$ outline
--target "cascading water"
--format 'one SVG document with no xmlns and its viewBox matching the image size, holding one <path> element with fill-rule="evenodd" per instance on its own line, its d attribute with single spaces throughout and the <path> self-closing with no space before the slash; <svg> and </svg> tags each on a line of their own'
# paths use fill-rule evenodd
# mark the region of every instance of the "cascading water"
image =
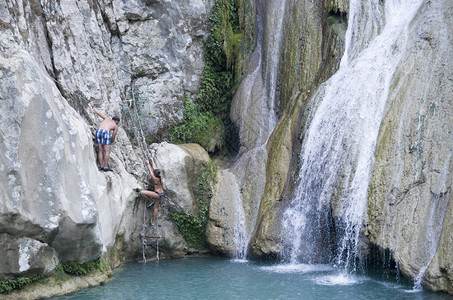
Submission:
<svg viewBox="0 0 453 300">
<path fill-rule="evenodd" d="M 280 56 L 282 36 L 283 20 L 284 20 L 286 5 L 286 0 L 280 1 L 269 1 L 268 6 L 268 18 L 266 31 L 269 33 L 265 35 L 269 39 L 267 42 L 267 58 L 265 72 L 264 90 L 266 91 L 265 100 L 269 108 L 268 121 L 263 123 L 268 125 L 266 144 L 270 135 L 277 123 L 277 117 L 275 111 L 278 69 L 280 61 Z"/>
<path fill-rule="evenodd" d="M 257 16 L 257 43 L 251 59 L 254 68 L 243 81 L 238 89 L 233 105 L 240 106 L 241 117 L 238 123 L 241 142 L 241 148 L 238 158 L 230 170 L 235 176 L 237 182 L 241 182 L 245 185 L 254 185 L 254 191 L 261 191 L 250 197 L 246 204 L 239 191 L 237 195 L 240 203 L 236 206 L 237 212 L 237 221 L 234 228 L 234 235 L 236 258 L 243 259 L 247 256 L 247 246 L 252 236 L 265 183 L 265 167 L 267 159 L 266 146 L 268 140 L 277 123 L 277 118 L 275 110 L 277 78 L 280 54 L 283 20 L 285 14 L 286 0 L 282 1 L 269 1 L 266 5 L 266 20 L 263 33 L 263 18 L 258 11 Z M 263 35 L 269 39 L 265 41 L 266 48 L 263 52 Z M 254 181 L 248 183 L 246 178 Z M 266 53 L 266 59 L 262 54 Z"/>
<path fill-rule="evenodd" d="M 374 152 L 381 122 L 384 117 L 391 81 L 402 55 L 407 39 L 407 27 L 423 1 L 396 0 L 384 1 L 362 1 L 354 0 L 350 2 L 348 29 L 346 36 L 346 48 L 339 71 L 322 85 L 312 99 L 313 107 L 301 149 L 300 160 L 299 183 L 284 214 L 283 221 L 285 236 L 284 241 L 290 262 L 331 262 L 344 271 L 355 271 L 360 257 L 359 237 L 366 214 L 367 191 L 374 161 Z"/>
<path fill-rule="evenodd" d="M 247 254 L 247 242 L 250 237 L 246 235 L 248 231 L 247 228 L 245 216 L 243 209 L 238 209 L 235 213 L 235 220 L 233 232 L 234 236 L 234 240 L 235 252 L 234 257 L 237 259 L 245 259 Z M 236 183 L 235 188 L 232 192 L 233 192 L 234 207 L 242 207 L 242 199 L 240 195 L 240 190 Z"/>
</svg>

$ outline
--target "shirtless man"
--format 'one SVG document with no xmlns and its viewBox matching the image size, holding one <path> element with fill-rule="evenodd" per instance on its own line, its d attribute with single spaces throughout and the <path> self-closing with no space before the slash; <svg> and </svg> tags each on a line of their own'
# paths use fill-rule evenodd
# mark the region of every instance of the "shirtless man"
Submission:
<svg viewBox="0 0 453 300">
<path fill-rule="evenodd" d="M 103 120 L 96 131 L 95 137 L 95 141 L 98 145 L 98 158 L 100 165 L 100 171 L 114 171 L 108 167 L 108 163 L 110 155 L 110 144 L 114 142 L 117 133 L 118 127 L 118 123 L 120 122 L 120 118 L 116 116 L 112 118 L 106 116 L 101 113 L 95 108 L 93 103 L 91 103 L 91 106 L 96 113 L 96 114 L 100 116 Z M 109 133 L 113 130 L 112 137 Z"/>
<path fill-rule="evenodd" d="M 159 169 L 158 170 L 152 157 L 151 160 L 152 166 L 150 165 L 149 160 L 146 161 L 148 170 L 152 179 L 154 183 L 154 190 L 156 191 L 141 190 L 137 188 L 134 190 L 149 199 L 151 201 L 147 205 L 148 208 L 154 204 L 153 215 L 151 221 L 151 225 L 154 226 L 157 219 L 158 208 L 160 201 L 164 195 L 163 191 L 161 173 Z"/>
</svg>

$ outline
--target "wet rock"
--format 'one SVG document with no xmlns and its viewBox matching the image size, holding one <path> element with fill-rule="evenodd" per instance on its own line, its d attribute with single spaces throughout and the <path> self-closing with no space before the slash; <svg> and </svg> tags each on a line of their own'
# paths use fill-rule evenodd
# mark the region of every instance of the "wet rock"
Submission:
<svg viewBox="0 0 453 300">
<path fill-rule="evenodd" d="M 452 68 L 449 58 L 453 55 L 451 33 L 453 25 L 453 17 L 448 12 L 453 10 L 453 4 L 449 1 L 425 2 L 411 25 L 407 49 L 393 82 L 388 101 L 389 107 L 381 128 L 376 153 L 376 161 L 369 191 L 368 208 L 369 240 L 381 248 L 390 250 L 398 262 L 399 268 L 407 275 L 432 290 L 453 291 L 451 266 L 453 262 L 450 224 L 452 223 L 451 204 L 452 200 L 451 187 L 453 168 L 451 161 L 453 123 L 451 115 L 453 108 L 450 98 L 453 91 L 453 86 L 448 78 Z"/>
</svg>

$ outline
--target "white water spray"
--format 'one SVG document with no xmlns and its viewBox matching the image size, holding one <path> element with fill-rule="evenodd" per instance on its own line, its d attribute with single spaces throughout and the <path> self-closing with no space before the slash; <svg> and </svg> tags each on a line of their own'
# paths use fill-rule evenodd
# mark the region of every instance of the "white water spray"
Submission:
<svg viewBox="0 0 453 300">
<path fill-rule="evenodd" d="M 285 242 L 290 250 L 290 261 L 305 260 L 309 262 L 320 260 L 328 260 L 348 271 L 355 271 L 357 259 L 360 255 L 359 238 L 362 224 L 366 216 L 367 191 L 374 161 L 374 153 L 380 125 L 385 113 L 386 103 L 391 82 L 406 45 L 408 25 L 417 11 L 422 1 L 397 0 L 385 1 L 383 9 L 379 1 L 356 1 L 350 1 L 349 20 L 345 53 L 339 71 L 321 87 L 313 98 L 316 108 L 303 141 L 300 159 L 299 185 L 284 216 L 284 232 L 289 232 Z M 336 236 L 332 236 L 332 229 L 328 228 L 331 217 L 336 218 Z M 370 26 L 366 25 L 369 20 L 373 20 Z"/>
<path fill-rule="evenodd" d="M 283 20 L 285 14 L 286 1 L 269 1 L 267 11 L 267 22 L 265 26 L 266 48 L 264 52 L 268 55 L 263 62 L 262 38 L 263 32 L 260 15 L 257 16 L 258 29 L 257 36 L 257 45 L 251 59 L 254 68 L 243 81 L 238 89 L 233 105 L 239 108 L 235 110 L 242 114 L 240 120 L 235 122 L 239 125 L 241 148 L 239 156 L 231 170 L 235 175 L 237 182 L 241 182 L 245 185 L 253 185 L 255 190 L 259 192 L 247 199 L 247 203 L 243 200 L 241 193 L 237 193 L 240 203 L 236 206 L 237 212 L 237 218 L 234 229 L 234 238 L 236 250 L 236 258 L 242 259 L 246 258 L 248 244 L 253 233 L 254 227 L 258 213 L 258 209 L 265 183 L 265 167 L 267 160 L 266 144 L 277 123 L 277 116 L 275 110 L 277 79 L 282 36 Z M 247 180 L 254 180 L 248 183 Z"/>
<path fill-rule="evenodd" d="M 235 253 L 234 257 L 238 259 L 245 259 L 247 252 L 248 240 L 251 238 L 248 234 L 249 230 L 247 229 L 244 211 L 243 209 L 239 209 L 235 211 L 234 234 L 234 241 Z M 233 191 L 234 207 L 242 207 L 242 199 L 240 195 L 239 188 L 236 183 Z"/>
<path fill-rule="evenodd" d="M 278 120 L 276 115 L 275 108 L 277 84 L 278 70 L 280 59 L 282 37 L 283 21 L 285 16 L 286 6 L 286 0 L 281 1 L 268 1 L 268 5 L 272 6 L 267 10 L 271 13 L 268 15 L 267 30 L 268 34 L 265 35 L 269 39 L 267 43 L 267 59 L 265 73 L 264 88 L 266 92 L 265 99 L 267 99 L 267 104 L 270 112 L 267 121 L 263 123 L 268 125 L 267 138 L 269 138 L 270 134 L 276 126 Z"/>
</svg>

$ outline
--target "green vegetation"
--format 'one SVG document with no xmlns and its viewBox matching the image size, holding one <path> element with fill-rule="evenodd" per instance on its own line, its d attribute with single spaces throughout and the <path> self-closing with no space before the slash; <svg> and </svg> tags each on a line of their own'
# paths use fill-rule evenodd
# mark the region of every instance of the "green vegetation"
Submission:
<svg viewBox="0 0 453 300">
<path fill-rule="evenodd" d="M 221 149 L 225 145 L 232 150 L 236 149 L 238 141 L 237 133 L 229 117 L 231 102 L 234 93 L 236 81 L 234 69 L 241 41 L 241 37 L 236 0 L 216 0 L 208 21 L 209 34 L 205 44 L 205 68 L 201 80 L 199 92 L 193 102 L 186 99 L 183 111 L 183 122 L 172 129 L 170 135 L 174 143 L 187 143 L 194 142 L 199 144 L 210 152 Z"/>
<path fill-rule="evenodd" d="M 14 290 L 19 290 L 23 288 L 24 286 L 34 282 L 36 282 L 46 277 L 43 275 L 36 275 L 38 276 L 26 277 L 19 277 L 17 278 L 0 281 L 0 292 L 1 294 L 5 294 L 9 293 Z"/>
<path fill-rule="evenodd" d="M 93 272 L 98 271 L 104 272 L 110 269 L 108 262 L 100 258 L 96 260 L 83 263 L 71 262 L 62 262 L 55 268 L 54 275 L 55 280 L 59 281 L 63 281 L 69 276 L 82 276 L 87 275 Z M 6 294 L 12 291 L 21 289 L 25 286 L 42 280 L 48 277 L 48 275 L 41 274 L 36 276 L 12 278 L 7 280 L 0 281 L 0 294 Z"/>
<path fill-rule="evenodd" d="M 202 173 L 200 179 L 197 192 L 198 216 L 190 214 L 182 214 L 175 212 L 170 215 L 172 219 L 188 244 L 193 247 L 198 249 L 202 249 L 206 247 L 205 239 L 205 235 L 208 218 L 208 206 L 213 194 L 211 186 L 211 183 L 214 179 L 215 172 L 215 167 L 212 163 L 208 170 Z"/>
<path fill-rule="evenodd" d="M 207 221 L 207 213 L 208 209 L 207 205 L 201 205 L 199 212 L 199 217 L 191 215 L 180 214 L 175 212 L 171 214 L 172 219 L 188 244 L 193 247 L 199 249 L 203 249 L 205 246 L 205 232 Z"/>
<path fill-rule="evenodd" d="M 172 135 L 172 141 L 176 143 L 185 143 L 194 142 L 199 144 L 210 153 L 222 147 L 224 143 L 225 135 L 225 127 L 221 119 L 215 116 L 210 112 L 201 112 L 195 103 L 188 98 L 186 98 L 184 105 L 184 112 L 183 121 L 180 125 L 173 128 Z"/>
<path fill-rule="evenodd" d="M 100 259 L 83 263 L 71 262 L 64 262 L 59 264 L 56 269 L 56 272 L 60 272 L 62 271 L 67 274 L 70 275 L 77 276 L 81 276 L 86 275 L 93 272 L 94 271 L 105 271 L 108 269 L 108 265 Z"/>
</svg>

